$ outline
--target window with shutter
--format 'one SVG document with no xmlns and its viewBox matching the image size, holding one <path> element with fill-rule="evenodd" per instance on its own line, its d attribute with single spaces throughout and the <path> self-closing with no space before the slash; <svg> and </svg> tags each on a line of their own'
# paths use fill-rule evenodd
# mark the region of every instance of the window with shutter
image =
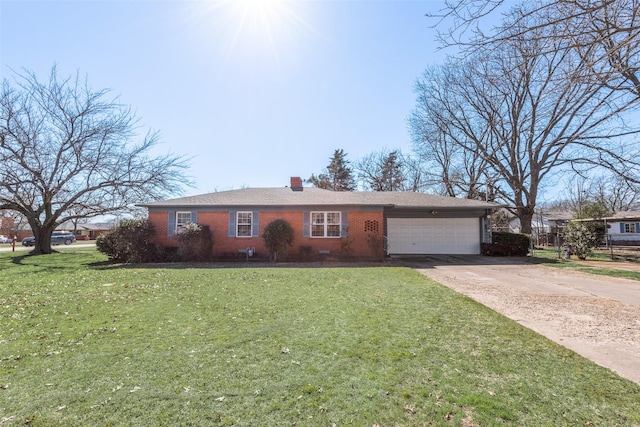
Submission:
<svg viewBox="0 0 640 427">
<path fill-rule="evenodd" d="M 341 230 L 342 226 L 341 219 L 341 212 L 311 212 L 311 219 L 310 223 L 311 237 L 330 238 L 337 238 L 341 237 Z"/>
</svg>

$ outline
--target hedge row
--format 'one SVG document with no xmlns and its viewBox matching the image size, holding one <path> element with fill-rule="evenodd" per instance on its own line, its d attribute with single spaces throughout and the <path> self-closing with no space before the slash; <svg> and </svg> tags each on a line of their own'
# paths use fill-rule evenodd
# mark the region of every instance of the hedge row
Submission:
<svg viewBox="0 0 640 427">
<path fill-rule="evenodd" d="M 156 232 L 151 224 L 147 219 L 124 220 L 110 232 L 100 236 L 96 240 L 96 246 L 99 251 L 105 254 L 111 261 L 127 263 L 171 262 L 194 261 L 210 261 L 212 256 L 212 234 L 208 226 L 201 226 L 197 224 L 190 224 L 179 231 L 177 238 L 178 247 L 162 247 L 152 242 Z"/>
<path fill-rule="evenodd" d="M 492 235 L 492 243 L 481 243 L 481 251 L 483 255 L 490 256 L 525 256 L 528 254 L 530 243 L 530 237 L 525 234 L 502 232 L 494 232 Z"/>
</svg>

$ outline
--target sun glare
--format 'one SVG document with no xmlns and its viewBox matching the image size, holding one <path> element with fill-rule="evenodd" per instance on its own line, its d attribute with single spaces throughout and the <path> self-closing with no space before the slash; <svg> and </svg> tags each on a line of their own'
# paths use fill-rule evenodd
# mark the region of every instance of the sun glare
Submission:
<svg viewBox="0 0 640 427">
<path fill-rule="evenodd" d="M 299 12 L 304 2 L 300 0 L 212 0 L 207 2 L 206 15 L 210 17 L 211 33 L 219 42 L 224 43 L 227 55 L 232 56 L 243 55 L 264 57 L 269 56 L 276 60 L 287 51 L 296 40 L 305 33 L 309 34 L 314 32 L 310 27 L 300 16 Z"/>
</svg>

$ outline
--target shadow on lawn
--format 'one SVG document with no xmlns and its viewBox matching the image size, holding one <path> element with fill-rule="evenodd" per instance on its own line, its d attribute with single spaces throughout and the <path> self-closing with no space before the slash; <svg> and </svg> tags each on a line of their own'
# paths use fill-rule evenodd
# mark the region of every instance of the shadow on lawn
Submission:
<svg viewBox="0 0 640 427">
<path fill-rule="evenodd" d="M 106 261 L 92 263 L 88 265 L 95 269 L 169 269 L 175 270 L 186 269 L 225 269 L 236 268 L 240 269 L 245 268 L 360 268 L 383 267 L 392 267 L 405 266 L 400 262 L 341 262 L 337 261 L 327 262 L 237 262 L 222 261 L 218 262 L 178 262 L 156 263 L 125 264 L 113 263 Z"/>
<path fill-rule="evenodd" d="M 434 268 L 440 265 L 458 265 L 462 266 L 475 265 L 521 265 L 544 264 L 550 264 L 557 263 L 557 260 L 524 256 L 502 257 L 494 257 L 482 255 L 408 255 L 404 256 L 395 256 L 395 258 L 402 262 L 405 266 L 424 269 Z"/>
<path fill-rule="evenodd" d="M 299 262 L 229 261 L 199 262 L 178 262 L 131 264 L 120 264 L 107 261 L 91 263 L 89 266 L 96 269 L 210 269 L 235 268 L 357 268 L 386 267 L 434 268 L 440 265 L 513 265 L 550 264 L 558 262 L 551 259 L 524 257 L 491 257 L 479 255 L 408 255 L 389 257 L 380 262 L 364 261 L 333 261 Z"/>
<path fill-rule="evenodd" d="M 61 265 L 51 261 L 46 255 L 34 255 L 29 252 L 22 255 L 15 256 L 10 258 L 12 264 L 20 266 L 27 266 L 41 270 L 39 271 L 51 272 L 55 272 L 69 269 L 68 265 Z M 54 250 L 53 254 L 59 254 L 60 252 Z M 29 260 L 29 262 L 25 262 L 25 260 Z"/>
</svg>

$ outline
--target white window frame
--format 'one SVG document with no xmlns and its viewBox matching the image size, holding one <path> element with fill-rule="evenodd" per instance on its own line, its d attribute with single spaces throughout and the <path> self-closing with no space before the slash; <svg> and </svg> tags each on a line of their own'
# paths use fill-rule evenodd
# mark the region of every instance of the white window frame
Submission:
<svg viewBox="0 0 640 427">
<path fill-rule="evenodd" d="M 253 211 L 237 211 L 236 214 L 236 237 L 243 238 L 248 238 L 253 237 Z M 243 231 L 241 234 L 241 227 L 243 227 Z M 248 234 L 246 232 L 248 226 Z"/>
<path fill-rule="evenodd" d="M 635 233 L 637 232 L 635 223 L 624 223 L 624 233 Z"/>
<path fill-rule="evenodd" d="M 177 233 L 179 230 L 187 225 L 192 222 L 192 212 L 190 211 L 178 211 L 176 212 L 175 221 L 175 232 Z"/>
<path fill-rule="evenodd" d="M 315 211 L 310 213 L 310 237 L 315 238 L 342 238 L 342 213 L 338 211 Z M 337 229 L 337 236 L 331 231 Z"/>
</svg>

